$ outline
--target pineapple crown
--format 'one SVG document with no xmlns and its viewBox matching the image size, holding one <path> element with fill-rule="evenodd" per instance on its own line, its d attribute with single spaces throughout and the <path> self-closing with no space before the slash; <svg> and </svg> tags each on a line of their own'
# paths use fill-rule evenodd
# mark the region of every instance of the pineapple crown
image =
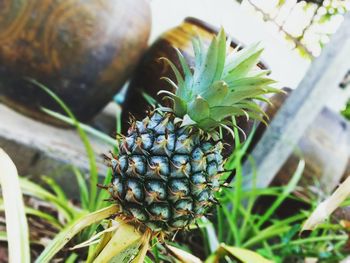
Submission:
<svg viewBox="0 0 350 263">
<path fill-rule="evenodd" d="M 178 49 L 176 50 L 181 66 L 183 74 L 181 74 L 179 70 L 170 60 L 163 58 L 169 64 L 175 75 L 177 83 L 168 78 L 163 78 L 175 88 L 175 93 L 164 90 L 160 91 L 158 94 L 164 93 L 166 98 L 173 100 L 173 107 L 171 110 L 182 122 L 182 126 L 193 125 L 201 129 L 208 132 L 212 131 L 219 127 L 227 128 L 232 134 L 231 128 L 235 126 L 230 117 L 235 116 L 245 116 L 249 119 L 254 119 L 265 122 L 263 116 L 267 116 L 257 103 L 257 101 L 263 101 L 269 103 L 269 101 L 264 95 L 270 93 L 275 93 L 281 90 L 269 86 L 276 82 L 268 77 L 269 71 L 260 69 L 256 66 L 263 50 L 258 44 L 254 44 L 246 48 L 239 50 L 237 46 L 236 50 L 230 51 L 230 39 L 226 40 L 226 34 L 222 28 L 219 33 L 213 38 L 208 48 L 205 47 L 199 38 L 194 38 L 192 41 L 195 58 L 194 68 L 191 70 L 184 57 Z"/>
</svg>

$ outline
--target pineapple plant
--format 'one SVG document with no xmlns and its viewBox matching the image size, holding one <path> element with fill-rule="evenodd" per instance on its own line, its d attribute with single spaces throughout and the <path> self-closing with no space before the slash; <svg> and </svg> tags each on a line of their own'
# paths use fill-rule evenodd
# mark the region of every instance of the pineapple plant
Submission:
<svg viewBox="0 0 350 263">
<path fill-rule="evenodd" d="M 244 49 L 231 51 L 225 32 L 221 30 L 212 40 L 208 48 L 198 39 L 193 40 L 195 59 L 194 69 L 189 67 L 181 53 L 177 50 L 181 66 L 179 70 L 171 61 L 167 61 L 176 76 L 176 81 L 165 78 L 175 88 L 175 92 L 161 91 L 165 98 L 172 101 L 172 108 L 159 106 L 151 110 L 143 120 L 131 119 L 128 133 L 118 141 L 119 152 L 106 157 L 113 173 L 111 181 L 99 186 L 107 189 L 113 204 L 94 212 L 83 212 L 56 236 L 38 257 L 36 262 L 48 262 L 67 245 L 70 240 L 84 229 L 91 226 L 86 232 L 90 234 L 97 230 L 92 237 L 71 249 L 78 249 L 88 246 L 87 262 L 143 262 L 147 252 L 151 238 L 156 237 L 162 241 L 170 234 L 184 229 L 201 217 L 208 214 L 209 209 L 219 201 L 214 197 L 223 185 L 222 179 L 226 157 L 222 153 L 224 146 L 221 136 L 223 128 L 234 136 L 233 127 L 240 128 L 235 126 L 234 117 L 241 116 L 262 121 L 264 113 L 258 105 L 257 101 L 269 102 L 265 95 L 280 91 L 270 86 L 275 82 L 268 77 L 268 71 L 261 70 L 257 66 L 262 49 L 257 44 Z M 193 256 L 166 245 L 182 262 L 200 262 Z M 96 188 L 92 179 L 90 189 L 93 202 L 101 200 L 94 195 Z M 35 82 L 56 100 L 60 102 L 56 95 L 51 92 L 45 87 Z M 222 246 L 218 249 L 217 257 L 221 255 L 226 248 Z M 69 116 L 74 116 L 67 110 Z M 73 118 L 79 128 L 78 122 Z M 97 229 L 95 224 L 100 224 Z"/>
<path fill-rule="evenodd" d="M 223 184 L 220 178 L 224 172 L 225 158 L 222 154 L 223 144 L 219 133 L 224 129 L 233 135 L 232 127 L 235 127 L 232 117 L 241 116 L 262 121 L 264 113 L 256 101 L 269 101 L 264 95 L 280 91 L 270 86 L 275 82 L 268 77 L 268 71 L 259 69 L 257 63 L 263 50 L 256 44 L 240 50 L 231 50 L 225 33 L 222 29 L 212 40 L 207 48 L 200 39 L 193 39 L 193 47 L 195 58 L 195 65 L 193 69 L 189 67 L 181 53 L 177 51 L 181 66 L 180 70 L 170 61 L 164 58 L 176 76 L 176 81 L 164 77 L 174 88 L 174 93 L 165 90 L 158 92 L 173 102 L 171 108 L 159 106 L 151 110 L 143 120 L 136 120 L 131 117 L 129 130 L 125 136 L 121 135 L 119 142 L 119 153 L 107 158 L 113 172 L 112 182 L 105 187 L 120 207 L 124 219 L 156 235 L 163 237 L 168 234 L 185 228 L 207 213 L 216 202 L 215 195 Z"/>
</svg>

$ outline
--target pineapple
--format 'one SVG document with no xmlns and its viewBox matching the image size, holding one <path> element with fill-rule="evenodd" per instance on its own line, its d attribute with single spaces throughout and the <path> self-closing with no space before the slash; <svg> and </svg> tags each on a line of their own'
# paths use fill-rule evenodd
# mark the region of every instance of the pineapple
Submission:
<svg viewBox="0 0 350 263">
<path fill-rule="evenodd" d="M 113 170 L 113 177 L 108 189 L 112 197 L 120 206 L 125 217 L 131 221 L 145 227 L 154 233 L 170 233 L 184 228 L 207 213 L 208 209 L 216 203 L 215 194 L 221 187 L 220 176 L 225 172 L 224 167 L 225 159 L 222 155 L 223 144 L 218 132 L 222 127 L 232 134 L 233 116 L 242 116 L 263 121 L 263 113 L 256 101 L 268 101 L 263 95 L 279 91 L 269 85 L 275 82 L 267 77 L 268 71 L 260 70 L 257 66 L 262 49 L 256 44 L 241 50 L 231 50 L 224 31 L 223 29 L 213 39 L 208 47 L 204 46 L 200 39 L 193 39 L 195 62 L 194 69 L 190 69 L 182 54 L 177 51 L 181 66 L 180 70 L 170 61 L 166 60 L 176 76 L 176 82 L 165 78 L 177 92 L 161 91 L 165 98 L 172 101 L 173 108 L 159 107 L 153 110 L 142 120 L 132 120 L 127 135 L 122 137 L 119 143 L 119 154 L 110 158 L 110 165 Z"/>
</svg>

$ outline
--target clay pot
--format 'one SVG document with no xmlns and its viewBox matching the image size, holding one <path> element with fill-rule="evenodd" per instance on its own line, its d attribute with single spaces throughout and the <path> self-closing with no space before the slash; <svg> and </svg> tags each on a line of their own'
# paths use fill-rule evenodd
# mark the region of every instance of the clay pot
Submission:
<svg viewBox="0 0 350 263">
<path fill-rule="evenodd" d="M 88 120 L 101 110 L 112 97 L 122 86 L 133 70 L 147 46 L 147 42 L 150 31 L 150 9 L 147 0 L 100 0 L 82 1 L 46 0 L 42 1 L 36 0 L 25 1 L 13 0 L 2 0 L 0 4 L 0 92 L 2 101 L 21 112 L 41 120 L 47 120 L 47 116 L 38 111 L 38 105 L 57 110 L 61 108 L 44 92 L 34 85 L 28 82 L 25 78 L 33 78 L 46 86 L 54 92 L 65 102 L 81 121 Z"/>
<path fill-rule="evenodd" d="M 170 67 L 164 60 L 160 60 L 161 57 L 169 58 L 180 70 L 180 64 L 174 48 L 178 48 L 185 58 L 190 66 L 194 66 L 194 56 L 192 46 L 192 39 L 198 35 L 203 41 L 207 46 L 215 34 L 217 34 L 219 29 L 212 26 L 203 21 L 190 17 L 185 19 L 183 23 L 176 27 L 165 32 L 156 40 L 143 57 L 130 83 L 129 90 L 126 97 L 123 109 L 123 121 L 128 122 L 129 112 L 138 119 L 145 117 L 145 110 L 150 106 L 140 93 L 143 92 L 158 100 L 157 92 L 161 90 L 168 90 L 174 92 L 173 87 L 169 85 L 166 81 L 162 80 L 161 77 L 168 77 L 175 80 L 175 77 Z M 232 38 L 231 46 L 234 48 L 240 43 L 237 39 Z M 169 106 L 168 101 L 164 100 L 161 105 Z M 260 63 L 260 68 L 266 68 L 265 64 Z M 127 127 L 127 125 L 122 126 Z"/>
</svg>

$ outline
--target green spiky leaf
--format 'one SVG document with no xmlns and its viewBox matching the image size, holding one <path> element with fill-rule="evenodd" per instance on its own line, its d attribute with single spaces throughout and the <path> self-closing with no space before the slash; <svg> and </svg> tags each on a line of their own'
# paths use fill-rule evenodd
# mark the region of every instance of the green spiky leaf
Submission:
<svg viewBox="0 0 350 263">
<path fill-rule="evenodd" d="M 230 131 L 232 126 L 227 120 L 234 116 L 244 116 L 264 122 L 266 115 L 256 101 L 269 102 L 265 95 L 271 93 L 281 92 L 272 85 L 276 82 L 267 76 L 270 72 L 267 70 L 261 70 L 257 65 L 263 50 L 259 44 L 253 44 L 246 48 L 240 49 L 237 47 L 234 51 L 230 46 L 230 42 L 222 28 L 216 37 L 215 35 L 209 46 L 206 47 L 198 37 L 192 40 L 194 55 L 194 67 L 192 71 L 182 55 L 178 49 L 177 51 L 182 70 L 176 69 L 175 65 L 169 61 L 168 62 L 175 75 L 177 84 L 169 79 L 165 78 L 173 87 L 175 93 L 163 92 L 173 100 L 173 111 L 177 117 L 182 118 L 184 125 L 195 125 L 204 130 L 210 132 L 216 128 L 222 127 Z"/>
<path fill-rule="evenodd" d="M 217 105 L 227 96 L 227 94 L 229 91 L 228 85 L 223 81 L 218 81 L 214 83 L 213 83 L 211 87 L 201 94 L 200 95 L 207 101 L 210 106 Z"/>
<path fill-rule="evenodd" d="M 233 106 L 219 106 L 211 108 L 210 114 L 211 118 L 219 121 L 229 116 L 232 116 L 233 113 L 236 116 L 246 116 L 248 117 L 247 113 L 243 109 Z"/>
<path fill-rule="evenodd" d="M 221 80 L 225 64 L 226 58 L 226 49 L 227 45 L 225 41 L 226 41 L 226 36 L 224 31 L 222 27 L 217 37 L 217 42 L 218 40 L 217 47 L 217 65 L 216 70 L 213 81 L 217 81 Z"/>
<path fill-rule="evenodd" d="M 182 92 L 182 91 L 185 87 L 184 79 L 183 78 L 181 74 L 174 64 L 168 59 L 166 58 L 160 58 L 163 60 L 168 63 L 175 75 L 177 83 L 177 86 L 180 91 L 178 92 Z"/>
<path fill-rule="evenodd" d="M 198 97 L 192 101 L 189 105 L 188 108 L 189 108 L 188 113 L 192 120 L 198 122 L 209 117 L 210 111 L 208 102 L 204 99 L 200 97 Z"/>
</svg>

